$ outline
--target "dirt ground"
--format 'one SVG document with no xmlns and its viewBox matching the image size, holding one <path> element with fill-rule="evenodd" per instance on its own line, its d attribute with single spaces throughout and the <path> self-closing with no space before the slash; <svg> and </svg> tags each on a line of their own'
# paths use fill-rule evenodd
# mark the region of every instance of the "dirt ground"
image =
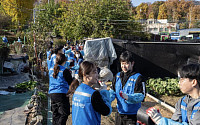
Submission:
<svg viewBox="0 0 200 125">
<path fill-rule="evenodd" d="M 155 101 L 148 97 L 146 97 L 144 102 L 142 102 L 142 105 L 146 107 L 154 107 L 160 110 L 161 113 L 163 117 L 170 118 L 171 118 L 171 117 L 173 113 L 164 107 L 157 103 Z M 111 114 L 112 115 L 106 116 L 102 116 L 101 119 L 101 125 L 114 125 L 115 118 L 115 114 L 117 111 L 118 110 L 114 107 L 116 107 L 116 102 L 117 104 L 116 100 L 114 100 L 111 105 L 112 105 L 113 110 Z M 159 99 L 167 103 L 173 107 L 174 107 L 179 98 L 180 98 L 182 97 L 168 96 L 160 96 Z M 67 122 L 67 125 L 71 125 L 72 123 L 71 119 L 71 115 L 70 115 Z"/>
</svg>

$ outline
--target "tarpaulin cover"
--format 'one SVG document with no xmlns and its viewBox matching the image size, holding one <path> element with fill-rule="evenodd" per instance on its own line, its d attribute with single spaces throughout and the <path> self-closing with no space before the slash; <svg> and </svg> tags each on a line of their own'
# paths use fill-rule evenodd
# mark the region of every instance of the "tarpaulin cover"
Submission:
<svg viewBox="0 0 200 125">
<path fill-rule="evenodd" d="M 88 40 L 85 42 L 84 49 L 84 60 L 91 61 L 95 62 L 99 67 L 109 67 L 117 57 L 114 46 L 113 47 L 112 39 L 110 38 L 102 38 L 98 39 Z"/>
<path fill-rule="evenodd" d="M 10 94 L 4 95 L 0 95 L 1 104 L 0 105 L 0 114 L 1 114 L 5 111 L 10 110 L 15 108 L 24 106 L 28 104 L 28 102 L 30 99 L 33 93 L 32 91 L 27 91 L 29 92 L 23 93 Z"/>
</svg>

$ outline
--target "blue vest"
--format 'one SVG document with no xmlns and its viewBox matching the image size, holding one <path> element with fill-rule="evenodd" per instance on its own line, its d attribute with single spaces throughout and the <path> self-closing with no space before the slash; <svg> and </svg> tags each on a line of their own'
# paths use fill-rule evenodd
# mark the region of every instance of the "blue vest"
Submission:
<svg viewBox="0 0 200 125">
<path fill-rule="evenodd" d="M 51 51 L 47 51 L 47 60 L 48 58 L 51 53 Z"/>
<path fill-rule="evenodd" d="M 49 56 L 51 53 L 51 51 L 47 51 L 47 66 L 49 71 L 50 67 L 50 63 Z M 51 58 L 50 57 L 50 59 L 51 59 Z"/>
<path fill-rule="evenodd" d="M 72 101 L 72 125 L 100 125 L 101 121 L 101 115 L 93 109 L 93 107 L 91 102 L 91 98 L 92 94 L 96 91 L 94 89 L 87 85 L 82 83 L 76 90 L 73 96 Z"/>
<path fill-rule="evenodd" d="M 53 54 L 51 57 L 49 67 L 49 69 L 54 67 L 54 66 L 56 62 L 56 54 Z"/>
<path fill-rule="evenodd" d="M 49 71 L 49 93 L 65 93 L 66 95 L 67 91 L 68 93 L 69 87 L 67 80 L 66 82 L 63 76 L 63 72 L 65 69 L 65 67 L 64 67 L 60 65 L 59 64 L 60 70 L 58 74 L 56 79 L 55 77 L 54 79 L 53 75 L 54 71 L 52 67 Z"/>
<path fill-rule="evenodd" d="M 120 72 L 117 74 L 115 88 L 116 92 L 117 104 L 118 112 L 121 114 L 125 114 L 130 115 L 137 114 L 138 109 L 141 107 L 141 103 L 131 104 L 126 103 L 124 99 L 119 95 L 120 91 L 121 91 L 126 94 L 134 94 L 135 83 L 137 79 L 141 74 L 137 73 L 133 75 L 130 77 L 129 78 L 126 83 L 124 87 L 122 89 L 122 83 L 120 77 Z"/>
<path fill-rule="evenodd" d="M 75 66 L 78 65 L 79 66 L 82 61 L 83 63 L 83 59 L 79 58 L 79 59 L 75 61 Z M 78 73 L 79 70 L 76 70 L 75 73 L 75 74 L 79 74 Z"/>
<path fill-rule="evenodd" d="M 190 123 L 188 122 L 187 113 L 187 105 L 183 100 L 187 97 L 185 96 L 184 96 L 181 101 L 181 110 L 182 118 L 182 122 L 185 122 Z M 200 102 L 199 102 L 195 104 L 193 108 L 192 114 L 190 119 L 193 119 L 195 114 L 198 110 L 200 107 Z"/>
</svg>

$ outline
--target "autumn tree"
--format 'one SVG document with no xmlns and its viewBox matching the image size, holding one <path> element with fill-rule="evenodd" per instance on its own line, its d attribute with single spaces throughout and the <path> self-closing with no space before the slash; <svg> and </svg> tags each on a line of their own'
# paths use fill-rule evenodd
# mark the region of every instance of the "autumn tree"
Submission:
<svg viewBox="0 0 200 125">
<path fill-rule="evenodd" d="M 28 22 L 29 21 L 33 11 L 33 8 L 34 0 L 0 0 L 1 4 L 1 5 L 5 11 L 5 13 L 9 15 L 11 18 L 12 16 L 12 21 L 16 23 L 18 26 L 22 26 Z"/>
<path fill-rule="evenodd" d="M 0 6 L 0 22 L 1 26 L 0 24 L 0 29 L 9 29 L 11 26 L 12 22 L 11 21 L 11 17 L 8 15 L 6 15 L 5 11 L 1 5 Z"/>
<path fill-rule="evenodd" d="M 159 6 L 163 4 L 165 2 L 163 1 L 157 1 L 155 2 L 149 6 L 149 11 L 148 12 L 149 14 L 149 18 L 153 19 L 157 19 L 159 11 Z"/>
<path fill-rule="evenodd" d="M 200 18 L 200 5 L 195 5 L 197 6 L 191 6 L 189 9 L 188 17 L 189 23 L 189 28 L 200 28 L 200 20 L 199 22 Z"/>
<path fill-rule="evenodd" d="M 167 9 L 165 4 L 163 4 L 159 6 L 159 8 L 158 19 L 167 19 Z"/>
<path fill-rule="evenodd" d="M 136 12 L 137 10 L 137 15 L 135 16 L 137 20 L 138 19 L 147 19 L 148 18 L 147 14 L 148 16 L 148 4 L 146 3 L 141 3 L 138 7 L 137 5 Z"/>
</svg>

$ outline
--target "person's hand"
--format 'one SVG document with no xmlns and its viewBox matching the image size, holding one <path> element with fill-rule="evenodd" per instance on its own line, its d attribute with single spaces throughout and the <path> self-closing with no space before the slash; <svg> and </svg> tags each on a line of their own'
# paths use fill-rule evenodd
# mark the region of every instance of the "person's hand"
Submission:
<svg viewBox="0 0 200 125">
<path fill-rule="evenodd" d="M 158 124 L 160 121 L 160 120 L 162 117 L 161 112 L 160 114 L 159 110 L 158 110 L 153 107 L 151 107 L 147 109 L 146 112 L 149 117 L 150 115 L 150 117 L 154 123 Z"/>
<path fill-rule="evenodd" d="M 128 100 L 128 95 L 127 95 L 121 91 L 119 92 L 121 93 L 119 93 L 122 98 L 126 100 Z"/>
</svg>

